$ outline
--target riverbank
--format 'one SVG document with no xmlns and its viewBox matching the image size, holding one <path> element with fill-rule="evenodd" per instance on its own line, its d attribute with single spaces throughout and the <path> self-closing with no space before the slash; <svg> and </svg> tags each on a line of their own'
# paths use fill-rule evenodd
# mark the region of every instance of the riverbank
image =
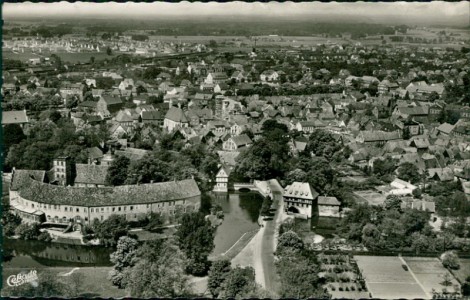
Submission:
<svg viewBox="0 0 470 300">
<path fill-rule="evenodd" d="M 260 286 L 276 295 L 280 287 L 279 279 L 276 271 L 274 255 L 277 243 L 279 227 L 282 221 L 288 217 L 283 212 L 282 192 L 282 188 L 276 187 L 271 189 L 273 192 L 273 200 L 276 211 L 273 219 L 268 221 L 259 217 L 260 229 L 257 233 L 240 253 L 232 259 L 232 266 L 238 266 L 245 267 L 250 266 L 255 269 L 255 280 Z"/>
</svg>

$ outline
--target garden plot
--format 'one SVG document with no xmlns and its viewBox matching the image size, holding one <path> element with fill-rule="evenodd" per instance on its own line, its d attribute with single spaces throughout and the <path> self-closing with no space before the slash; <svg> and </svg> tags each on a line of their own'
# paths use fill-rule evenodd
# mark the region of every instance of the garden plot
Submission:
<svg viewBox="0 0 470 300">
<path fill-rule="evenodd" d="M 365 281 L 368 290 L 374 298 L 389 299 L 405 298 L 409 299 L 414 298 L 429 298 L 419 283 L 414 278 L 411 272 L 405 270 L 399 257 L 369 256 L 355 256 L 354 259 L 355 259 Z"/>
<path fill-rule="evenodd" d="M 318 274 L 325 279 L 327 283 L 324 286 L 332 296 L 333 299 L 348 298 L 369 298 L 369 293 L 366 288 L 365 283 L 354 260 L 351 256 L 343 254 L 333 255 L 320 254 L 318 257 L 321 267 L 321 272 Z"/>
</svg>

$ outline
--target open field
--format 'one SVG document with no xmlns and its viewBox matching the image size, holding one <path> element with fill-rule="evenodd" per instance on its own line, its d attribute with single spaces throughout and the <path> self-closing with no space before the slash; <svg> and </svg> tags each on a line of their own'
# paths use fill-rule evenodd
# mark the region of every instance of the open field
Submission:
<svg viewBox="0 0 470 300">
<path fill-rule="evenodd" d="M 80 294 L 81 297 L 89 298 L 93 297 L 112 298 L 120 298 L 126 296 L 126 291 L 113 286 L 107 278 L 108 274 L 112 267 L 82 267 L 72 273 L 82 274 L 83 282 L 80 286 L 81 287 Z M 50 267 L 52 268 L 37 269 L 40 277 L 40 272 L 46 270 L 49 272 L 56 275 L 68 273 L 74 269 L 73 267 Z M 20 268 L 5 268 L 3 271 L 3 282 L 5 283 L 6 278 L 11 275 L 16 274 L 26 269 Z"/>
<path fill-rule="evenodd" d="M 363 275 L 368 289 L 374 298 L 389 299 L 405 298 L 409 299 L 416 298 L 428 298 L 422 287 L 420 285 L 414 278 L 409 271 L 405 271 L 402 266 L 402 263 L 399 257 L 388 257 L 366 256 L 355 256 L 358 266 Z"/>
</svg>

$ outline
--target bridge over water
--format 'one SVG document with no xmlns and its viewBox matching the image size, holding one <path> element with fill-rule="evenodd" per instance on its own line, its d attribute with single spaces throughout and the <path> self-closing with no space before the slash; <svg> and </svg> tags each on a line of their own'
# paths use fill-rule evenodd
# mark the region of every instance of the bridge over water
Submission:
<svg viewBox="0 0 470 300">
<path fill-rule="evenodd" d="M 258 191 L 258 188 L 252 183 L 233 183 L 233 190 L 238 191 L 243 190 Z"/>
</svg>

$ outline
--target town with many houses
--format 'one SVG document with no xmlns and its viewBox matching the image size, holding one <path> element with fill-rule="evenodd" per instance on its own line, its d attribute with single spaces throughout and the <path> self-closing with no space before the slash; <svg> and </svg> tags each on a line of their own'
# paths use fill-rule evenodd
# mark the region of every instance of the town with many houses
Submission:
<svg viewBox="0 0 470 300">
<path fill-rule="evenodd" d="M 308 44 L 294 38 L 275 35 L 201 40 L 159 39 L 128 31 L 121 35 L 99 33 L 97 37 L 71 33 L 62 37 L 20 36 L 3 39 L 2 87 L 3 169 L 3 235 L 14 245 L 8 262 L 4 260 L 3 292 L 6 296 L 86 296 L 114 297 L 315 298 L 399 298 L 458 299 L 470 294 L 470 37 L 442 28 L 408 27 L 408 31 L 434 33 L 438 38 L 414 42 L 401 27 L 391 34 L 354 38 L 349 35 Z M 60 268 L 46 264 L 44 270 L 68 271 L 75 267 L 84 276 L 76 291 L 40 291 L 25 285 L 12 285 L 5 279 L 19 270 L 14 260 L 25 255 L 53 261 L 62 260 L 35 244 L 24 254 L 17 243 L 40 243 L 81 247 L 110 247 L 112 253 L 104 266 L 87 265 L 82 254 L 80 264 Z M 240 197 L 240 209 L 258 205 L 253 220 L 233 223 L 232 197 Z M 94 289 L 93 280 L 107 282 L 105 294 L 85 294 Z M 233 235 L 234 240 L 218 254 L 218 242 Z M 71 286 L 61 272 L 54 287 Z M 89 60 L 74 61 L 71 57 L 88 54 Z M 151 280 L 161 280 L 170 287 L 163 289 Z M 40 275 L 39 284 L 45 284 L 47 275 Z M 64 260 L 75 251 L 67 247 Z M 247 194 L 252 204 L 241 204 Z M 135 259 L 119 258 L 131 254 Z M 141 274 L 147 281 L 139 284 Z"/>
</svg>

